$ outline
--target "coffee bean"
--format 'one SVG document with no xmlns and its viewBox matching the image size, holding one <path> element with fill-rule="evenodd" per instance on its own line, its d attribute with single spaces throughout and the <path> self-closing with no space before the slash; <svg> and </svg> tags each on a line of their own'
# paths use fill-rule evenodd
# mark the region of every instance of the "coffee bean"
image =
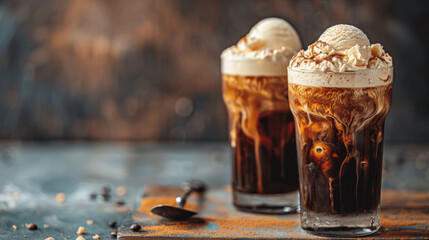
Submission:
<svg viewBox="0 0 429 240">
<path fill-rule="evenodd" d="M 139 231 L 141 228 L 142 227 L 138 224 L 135 224 L 131 225 L 130 229 L 133 231 Z"/>
<path fill-rule="evenodd" d="M 36 224 L 32 223 L 30 224 L 26 224 L 27 229 L 32 230 L 37 230 L 38 228 L 38 226 Z"/>
<path fill-rule="evenodd" d="M 103 186 L 102 187 L 102 193 L 110 193 L 111 190 L 109 186 L 107 185 Z"/>
<path fill-rule="evenodd" d="M 97 197 L 97 193 L 93 192 L 91 194 L 90 192 L 90 196 L 89 194 L 91 200 L 95 200 Z"/>
<path fill-rule="evenodd" d="M 110 221 L 108 224 L 108 226 L 112 228 L 116 227 L 117 222 L 115 221 Z"/>
<path fill-rule="evenodd" d="M 116 230 L 113 231 L 109 234 L 113 237 L 117 237 L 118 231 Z"/>
<path fill-rule="evenodd" d="M 109 201 L 111 197 L 112 196 L 108 193 L 103 193 L 101 194 L 102 196 L 104 201 Z"/>
</svg>

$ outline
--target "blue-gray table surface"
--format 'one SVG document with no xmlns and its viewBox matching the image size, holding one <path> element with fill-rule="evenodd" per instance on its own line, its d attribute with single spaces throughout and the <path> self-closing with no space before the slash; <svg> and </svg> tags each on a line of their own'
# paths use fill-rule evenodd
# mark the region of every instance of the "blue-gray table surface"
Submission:
<svg viewBox="0 0 429 240">
<path fill-rule="evenodd" d="M 108 226 L 108 221 L 116 221 L 119 225 L 132 211 L 140 196 L 144 184 L 178 185 L 185 180 L 193 179 L 202 179 L 212 186 L 220 186 L 229 184 L 231 170 L 230 166 L 231 154 L 227 142 L 203 143 L 122 143 L 60 142 L 38 143 L 3 142 L 0 145 L 0 239 L 44 239 L 51 236 L 57 239 L 76 239 L 78 226 L 83 226 L 86 230 L 85 239 L 91 239 L 96 233 L 103 239 L 111 239 L 110 233 L 113 229 Z M 429 191 L 429 145 L 397 144 L 387 144 L 384 153 L 383 187 L 387 189 Z M 112 189 L 111 199 L 107 202 L 100 196 L 101 188 L 107 185 Z M 127 192 L 126 197 L 118 197 L 114 190 L 119 186 L 126 186 Z M 24 227 L 25 223 L 37 223 L 39 230 L 31 231 Z M 58 193 L 64 193 L 67 200 L 63 203 L 58 203 L 55 198 Z M 93 192 L 97 192 L 98 196 L 94 202 L 89 196 Z M 116 205 L 115 200 L 123 200 L 126 205 L 120 206 Z M 87 225 L 86 220 L 93 220 L 93 225 Z M 16 231 L 11 227 L 17 225 Z"/>
</svg>

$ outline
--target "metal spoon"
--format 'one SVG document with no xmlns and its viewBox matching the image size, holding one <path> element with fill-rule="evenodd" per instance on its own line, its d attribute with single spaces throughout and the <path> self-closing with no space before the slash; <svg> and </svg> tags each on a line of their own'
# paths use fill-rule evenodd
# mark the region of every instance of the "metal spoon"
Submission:
<svg viewBox="0 0 429 240">
<path fill-rule="evenodd" d="M 189 218 L 198 213 L 196 212 L 183 209 L 186 203 L 188 196 L 193 192 L 203 193 L 206 189 L 206 185 L 202 181 L 194 180 L 193 181 L 185 182 L 183 186 L 184 190 L 185 190 L 184 194 L 176 198 L 177 207 L 165 205 L 159 205 L 152 208 L 151 212 L 162 217 L 174 220 L 184 220 Z"/>
</svg>

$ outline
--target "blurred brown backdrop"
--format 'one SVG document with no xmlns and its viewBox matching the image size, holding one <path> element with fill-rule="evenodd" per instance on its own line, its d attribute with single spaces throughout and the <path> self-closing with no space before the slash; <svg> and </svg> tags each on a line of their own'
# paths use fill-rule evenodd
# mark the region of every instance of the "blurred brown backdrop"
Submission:
<svg viewBox="0 0 429 240">
<path fill-rule="evenodd" d="M 12 0 L 0 2 L 0 139 L 88 139 L 125 140 L 227 140 L 227 124 L 226 111 L 221 98 L 221 88 L 219 56 L 223 49 L 237 42 L 260 19 L 271 16 L 282 17 L 291 22 L 300 33 L 305 46 L 315 41 L 325 28 L 338 23 L 346 23 L 358 26 L 366 33 L 372 42 L 380 42 L 393 57 L 395 66 L 393 105 L 386 124 L 386 141 L 412 142 L 427 141 L 429 134 L 429 99 L 426 92 L 429 88 L 427 67 L 429 63 L 429 29 L 427 25 L 428 1 L 308 1 L 190 0 L 45 0 L 29 1 Z"/>
</svg>

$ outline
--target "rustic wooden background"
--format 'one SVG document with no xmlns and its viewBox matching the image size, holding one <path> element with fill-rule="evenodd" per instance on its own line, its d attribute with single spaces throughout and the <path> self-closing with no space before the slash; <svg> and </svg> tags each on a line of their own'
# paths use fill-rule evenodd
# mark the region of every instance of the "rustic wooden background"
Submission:
<svg viewBox="0 0 429 240">
<path fill-rule="evenodd" d="M 338 0 L 322 1 L 283 1 L 279 0 L 261 1 L 239 0 L 232 1 L 186 0 L 39 0 L 35 1 L 15 0 L 2 0 L 0 4 L 0 139 L 30 139 L 171 140 L 227 140 L 227 124 L 226 111 L 221 98 L 221 84 L 219 55 L 223 49 L 237 42 L 260 19 L 271 16 L 277 16 L 289 20 L 301 35 L 305 46 L 313 42 L 329 26 L 339 23 L 353 24 L 364 30 L 372 41 L 382 43 L 394 59 L 395 68 L 393 105 L 386 124 L 386 140 L 392 142 L 427 142 L 429 135 L 429 79 L 427 67 L 429 63 L 429 29 L 427 25 L 429 1 L 342 1 Z"/>
</svg>

